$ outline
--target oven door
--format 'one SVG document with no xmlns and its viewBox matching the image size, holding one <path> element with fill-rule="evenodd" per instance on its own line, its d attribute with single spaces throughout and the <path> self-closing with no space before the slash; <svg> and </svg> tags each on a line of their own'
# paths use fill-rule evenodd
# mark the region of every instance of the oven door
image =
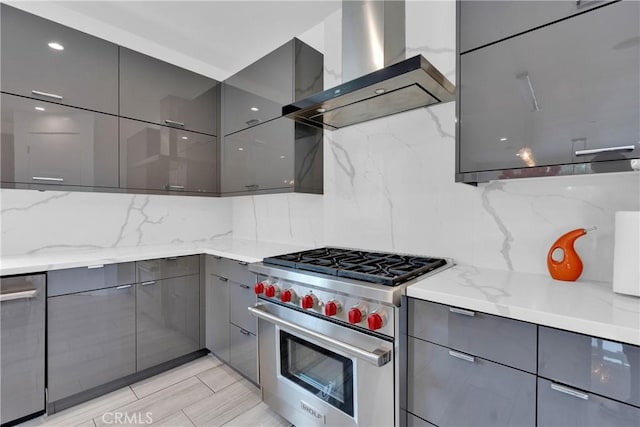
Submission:
<svg viewBox="0 0 640 427">
<path fill-rule="evenodd" d="M 394 385 L 394 343 L 383 338 L 363 333 L 297 310 L 266 301 L 261 301 L 249 309 L 258 319 L 258 335 L 260 359 L 260 381 L 263 393 L 263 399 L 270 407 L 295 425 L 331 425 L 350 426 L 393 425 L 395 416 Z"/>
</svg>

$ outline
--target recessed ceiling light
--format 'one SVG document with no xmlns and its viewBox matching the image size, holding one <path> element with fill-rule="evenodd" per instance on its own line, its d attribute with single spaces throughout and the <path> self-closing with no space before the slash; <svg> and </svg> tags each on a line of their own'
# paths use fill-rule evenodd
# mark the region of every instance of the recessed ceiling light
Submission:
<svg viewBox="0 0 640 427">
<path fill-rule="evenodd" d="M 504 142 L 508 140 L 506 137 L 503 137 L 499 139 L 501 140 L 499 141 Z"/>
<path fill-rule="evenodd" d="M 386 90 L 384 88 L 380 88 L 375 90 L 375 93 L 379 95 L 385 93 Z"/>
<path fill-rule="evenodd" d="M 38 106 L 37 107 L 36 105 L 35 110 L 40 111 L 45 111 L 45 108 Z"/>
<path fill-rule="evenodd" d="M 283 159 L 286 157 L 283 155 L 279 157 L 281 158 L 279 159 Z"/>
<path fill-rule="evenodd" d="M 250 110 L 255 112 L 259 111 L 259 108 L 255 107 L 251 107 Z"/>
<path fill-rule="evenodd" d="M 244 148 L 240 147 L 239 146 L 238 151 L 244 151 Z"/>
<path fill-rule="evenodd" d="M 48 46 L 53 49 L 56 50 L 60 51 L 64 50 L 64 46 L 57 42 L 53 41 L 48 43 Z"/>
<path fill-rule="evenodd" d="M 182 136 L 181 139 L 186 140 L 189 138 L 186 136 Z"/>
</svg>

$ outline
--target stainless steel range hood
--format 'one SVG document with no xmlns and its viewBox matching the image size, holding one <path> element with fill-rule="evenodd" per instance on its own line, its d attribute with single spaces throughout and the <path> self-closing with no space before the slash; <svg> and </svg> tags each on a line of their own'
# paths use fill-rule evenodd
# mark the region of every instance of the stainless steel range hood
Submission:
<svg viewBox="0 0 640 427">
<path fill-rule="evenodd" d="M 455 86 L 421 55 L 404 60 L 405 44 L 405 16 L 404 1 L 358 1 L 344 0 L 342 7 L 342 20 L 343 78 L 348 82 L 283 107 L 283 115 L 303 123 L 332 130 L 405 111 L 455 100 Z"/>
</svg>

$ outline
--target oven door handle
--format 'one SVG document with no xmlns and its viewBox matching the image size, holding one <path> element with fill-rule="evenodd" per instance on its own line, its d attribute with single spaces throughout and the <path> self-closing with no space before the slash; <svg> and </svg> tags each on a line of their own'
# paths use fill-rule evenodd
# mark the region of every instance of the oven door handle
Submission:
<svg viewBox="0 0 640 427">
<path fill-rule="evenodd" d="M 325 345 L 331 346 L 339 349 L 350 355 L 367 362 L 375 366 L 380 367 L 390 362 L 392 357 L 392 350 L 381 348 L 370 351 L 345 343 L 287 321 L 267 312 L 263 304 L 258 303 L 252 306 L 247 309 L 255 316 L 261 319 L 304 336 L 310 339 L 314 339 Z"/>
</svg>

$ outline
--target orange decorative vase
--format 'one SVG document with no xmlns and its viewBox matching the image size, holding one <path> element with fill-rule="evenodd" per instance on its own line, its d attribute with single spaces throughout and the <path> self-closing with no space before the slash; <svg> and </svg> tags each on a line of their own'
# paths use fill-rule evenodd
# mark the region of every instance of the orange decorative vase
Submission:
<svg viewBox="0 0 640 427">
<path fill-rule="evenodd" d="M 558 238 L 550 248 L 547 257 L 547 264 L 550 275 L 556 280 L 571 281 L 576 281 L 582 273 L 583 269 L 583 264 L 579 256 L 575 250 L 574 245 L 575 240 L 591 231 L 595 230 L 595 227 L 588 229 L 580 228 L 568 232 Z"/>
</svg>

